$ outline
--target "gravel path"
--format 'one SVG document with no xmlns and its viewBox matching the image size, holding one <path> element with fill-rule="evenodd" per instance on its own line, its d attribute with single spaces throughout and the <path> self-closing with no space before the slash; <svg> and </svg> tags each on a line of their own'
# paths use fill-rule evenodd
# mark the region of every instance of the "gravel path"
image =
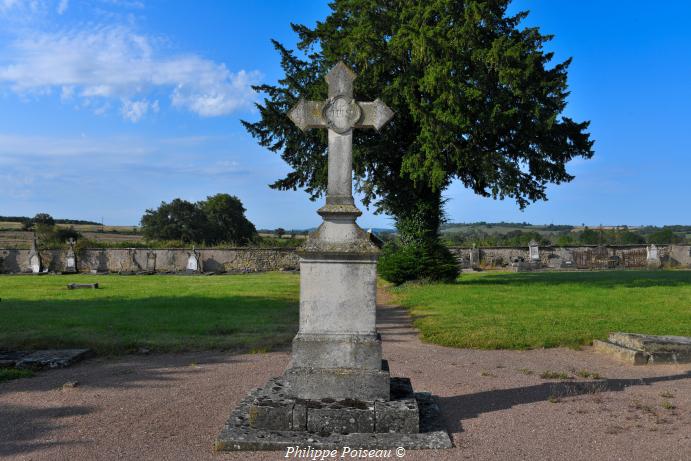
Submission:
<svg viewBox="0 0 691 461">
<path fill-rule="evenodd" d="M 691 460 L 691 366 L 636 367 L 618 364 L 587 350 L 552 349 L 527 351 L 487 351 L 454 349 L 420 343 L 403 309 L 385 306 L 379 308 L 379 327 L 384 340 L 384 351 L 393 375 L 410 377 L 416 390 L 427 390 L 436 394 L 456 448 L 442 451 L 408 451 L 404 460 L 512 459 Z M 114 359 L 93 359 L 64 370 L 48 371 L 35 377 L 0 384 L 0 458 L 30 460 L 90 460 L 94 459 L 163 460 L 286 459 L 283 452 L 214 454 L 210 447 L 234 405 L 252 388 L 263 385 L 269 377 L 280 375 L 289 361 L 288 352 L 248 355 L 235 355 L 207 352 L 200 353 L 130 356 Z M 539 375 L 547 370 L 575 375 L 572 370 L 596 372 L 605 378 L 596 388 L 574 385 L 594 381 L 580 377 L 565 381 L 541 379 Z M 77 381 L 76 388 L 62 385 Z"/>
</svg>

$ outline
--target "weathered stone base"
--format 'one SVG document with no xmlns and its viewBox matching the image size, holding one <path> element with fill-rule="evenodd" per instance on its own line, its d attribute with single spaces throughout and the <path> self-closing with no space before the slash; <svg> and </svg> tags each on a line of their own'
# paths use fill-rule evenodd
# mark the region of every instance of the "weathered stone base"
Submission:
<svg viewBox="0 0 691 461">
<path fill-rule="evenodd" d="M 596 351 L 605 353 L 621 361 L 635 365 L 667 363 L 691 363 L 691 338 L 679 336 L 659 336 L 617 332 L 609 334 L 608 341 L 593 341 L 593 345 Z"/>
<path fill-rule="evenodd" d="M 439 408 L 429 393 L 413 393 L 409 380 L 402 378 L 391 378 L 391 400 L 366 402 L 346 399 L 339 401 L 330 399 L 314 400 L 301 400 L 288 397 L 281 379 L 277 378 L 269 381 L 265 387 L 254 390 L 235 409 L 215 442 L 215 450 L 220 451 L 263 450 L 279 450 L 291 446 L 335 449 L 344 447 L 373 449 L 398 448 L 416 449 L 451 448 L 451 441 L 441 421 Z"/>
<path fill-rule="evenodd" d="M 320 398 L 345 399 L 349 398 L 363 401 L 390 400 L 390 376 L 386 361 L 382 361 L 383 365 L 380 370 L 347 368 L 325 368 L 295 367 L 289 368 L 285 373 L 285 379 L 293 394 L 303 399 L 316 399 Z"/>
</svg>

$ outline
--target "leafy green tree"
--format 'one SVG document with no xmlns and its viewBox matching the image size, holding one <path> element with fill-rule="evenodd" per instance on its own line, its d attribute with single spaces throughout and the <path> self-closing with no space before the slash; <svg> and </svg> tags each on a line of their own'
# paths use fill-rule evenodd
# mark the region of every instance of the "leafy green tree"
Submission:
<svg viewBox="0 0 691 461">
<path fill-rule="evenodd" d="M 33 229 L 39 241 L 43 242 L 43 244 L 48 244 L 53 239 L 55 231 L 55 220 L 49 213 L 37 213 L 31 221 L 32 224 L 31 229 Z"/>
<path fill-rule="evenodd" d="M 208 226 L 208 221 L 206 216 L 199 206 L 188 201 L 177 198 L 168 203 L 164 202 L 156 209 L 147 209 L 141 220 L 142 231 L 145 238 L 149 240 L 179 240 L 186 243 L 199 242 L 204 242 Z"/>
<path fill-rule="evenodd" d="M 652 233 L 647 236 L 647 242 L 650 243 L 660 244 L 664 244 L 683 243 L 684 239 L 676 235 L 670 228 L 664 228 Z"/>
<path fill-rule="evenodd" d="M 71 226 L 67 228 L 62 228 L 56 229 L 54 233 L 53 238 L 58 244 L 63 244 L 70 239 L 74 239 L 76 241 L 82 238 L 82 234 Z"/>
<path fill-rule="evenodd" d="M 566 246 L 573 245 L 574 241 L 573 237 L 570 233 L 566 232 L 564 233 L 559 235 L 556 239 L 556 244 L 560 246 Z"/>
<path fill-rule="evenodd" d="M 356 71 L 355 93 L 358 100 L 382 99 L 397 114 L 381 133 L 361 131 L 354 136 L 353 153 L 355 187 L 362 195 L 366 205 L 393 216 L 403 245 L 426 241 L 434 248 L 443 218 L 443 191 L 456 179 L 481 196 L 514 199 L 522 209 L 533 201 L 546 199 L 546 185 L 571 181 L 574 177 L 566 171 L 566 163 L 575 157 L 591 158 L 593 153 L 586 122 L 578 122 L 562 115 L 567 97 L 567 70 L 570 60 L 552 65 L 553 53 L 543 51 L 543 44 L 551 38 L 535 28 L 520 28 L 525 12 L 510 16 L 505 13 L 510 0 L 434 0 L 423 2 L 404 0 L 334 0 L 328 17 L 313 28 L 294 24 L 301 56 L 274 40 L 285 76 L 275 85 L 264 84 L 255 88 L 267 96 L 259 106 L 260 120 L 243 124 L 261 145 L 277 153 L 294 169 L 270 187 L 283 190 L 303 188 L 315 199 L 325 191 L 327 179 L 326 130 L 299 131 L 286 116 L 299 97 L 324 100 L 327 94 L 324 76 L 335 63 L 342 59 Z"/>
<path fill-rule="evenodd" d="M 245 245 L 255 240 L 257 236 L 255 226 L 244 216 L 245 208 L 237 197 L 222 193 L 213 196 L 209 196 L 206 200 L 194 203 L 177 198 L 170 203 L 162 202 L 158 209 L 147 209 L 141 220 L 142 232 L 147 240 L 177 240 L 187 243 L 204 243 L 212 245 L 223 242 L 228 242 L 240 245 Z"/>
<path fill-rule="evenodd" d="M 257 238 L 257 232 L 254 225 L 244 216 L 245 210 L 239 198 L 223 193 L 212 196 L 208 196 L 206 200 L 198 203 L 198 205 L 207 218 L 208 224 L 205 235 L 205 240 L 215 242 L 229 242 L 240 245 L 244 245 L 253 241 Z"/>
<path fill-rule="evenodd" d="M 617 237 L 617 243 L 622 244 L 643 244 L 647 242 L 644 237 L 634 232 L 627 230 L 623 230 L 618 232 Z"/>
<path fill-rule="evenodd" d="M 21 218 L 20 221 L 21 225 L 21 229 L 24 231 L 30 231 L 33 225 L 33 223 L 32 219 L 28 218 Z"/>
<path fill-rule="evenodd" d="M 585 229 L 579 233 L 579 239 L 580 243 L 588 245 L 594 245 L 600 243 L 600 236 L 598 232 L 585 226 Z"/>
<path fill-rule="evenodd" d="M 32 221 L 34 225 L 42 225 L 51 227 L 55 225 L 55 221 L 54 219 L 50 214 L 46 213 L 37 213 L 32 220 Z"/>
</svg>

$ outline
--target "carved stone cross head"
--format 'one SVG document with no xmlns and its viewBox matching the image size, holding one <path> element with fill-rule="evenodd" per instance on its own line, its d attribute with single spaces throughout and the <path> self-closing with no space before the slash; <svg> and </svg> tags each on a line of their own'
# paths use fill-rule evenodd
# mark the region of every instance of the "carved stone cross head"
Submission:
<svg viewBox="0 0 691 461">
<path fill-rule="evenodd" d="M 308 101 L 302 98 L 288 115 L 298 128 L 305 131 L 311 128 L 327 128 L 341 134 L 345 134 L 353 128 L 373 128 L 379 131 L 394 115 L 393 111 L 379 99 L 371 102 L 358 102 L 353 99 L 353 82 L 357 75 L 342 62 L 338 62 L 326 76 L 329 98 L 325 101 Z"/>
<path fill-rule="evenodd" d="M 357 75 L 342 62 L 338 62 L 326 76 L 328 87 L 328 99 L 324 101 L 308 101 L 302 98 L 287 114 L 297 127 L 304 131 L 313 128 L 329 128 L 327 204 L 352 204 L 352 128 L 373 128 L 378 131 L 394 116 L 393 111 L 379 99 L 371 102 L 358 102 L 353 99 L 353 83 Z"/>
</svg>

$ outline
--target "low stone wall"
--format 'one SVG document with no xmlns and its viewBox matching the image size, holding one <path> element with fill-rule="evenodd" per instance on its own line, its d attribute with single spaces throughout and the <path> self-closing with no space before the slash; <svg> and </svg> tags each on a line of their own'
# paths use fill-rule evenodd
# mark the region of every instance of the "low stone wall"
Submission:
<svg viewBox="0 0 691 461">
<path fill-rule="evenodd" d="M 185 271 L 191 250 L 187 249 L 86 249 L 77 255 L 77 271 L 82 272 L 149 272 L 172 273 Z M 201 272 L 231 273 L 236 272 L 256 272 L 298 269 L 298 258 L 293 248 L 229 248 L 227 249 L 204 249 L 196 250 L 199 259 Z M 19 273 L 30 272 L 29 259 L 29 250 L 0 249 L 0 273 Z M 66 268 L 67 250 L 43 250 L 39 252 L 43 268 L 51 272 L 63 272 Z"/>
<path fill-rule="evenodd" d="M 691 268 L 691 245 L 657 245 L 657 260 L 649 260 L 648 245 L 629 245 L 625 246 L 580 246 L 562 247 L 546 246 L 538 248 L 538 259 L 531 261 L 528 247 L 500 247 L 472 248 L 450 247 L 451 252 L 457 257 L 461 268 L 499 269 L 505 268 L 558 270 L 563 269 L 609 269 L 659 267 Z M 92 271 L 122 273 L 151 272 L 168 273 L 185 272 L 191 249 L 88 249 L 77 255 L 77 271 L 86 273 Z M 196 250 L 199 257 L 201 272 L 229 273 L 298 270 L 298 257 L 294 248 L 228 248 Z M 0 249 L 0 273 L 25 273 L 31 271 L 29 263 L 29 250 L 13 249 Z M 67 259 L 67 250 L 40 250 L 40 256 L 43 268 L 51 272 L 65 272 Z"/>
<path fill-rule="evenodd" d="M 535 269 L 610 269 L 625 268 L 670 267 L 691 268 L 691 245 L 656 245 L 657 251 L 657 258 L 651 258 L 655 253 L 649 253 L 649 245 L 624 245 L 622 246 L 578 246 L 562 247 L 548 246 L 538 247 L 538 259 L 531 260 L 528 247 L 506 247 L 468 248 L 452 247 L 451 251 L 457 258 L 462 268 L 478 268 L 489 269 L 529 267 Z"/>
</svg>

